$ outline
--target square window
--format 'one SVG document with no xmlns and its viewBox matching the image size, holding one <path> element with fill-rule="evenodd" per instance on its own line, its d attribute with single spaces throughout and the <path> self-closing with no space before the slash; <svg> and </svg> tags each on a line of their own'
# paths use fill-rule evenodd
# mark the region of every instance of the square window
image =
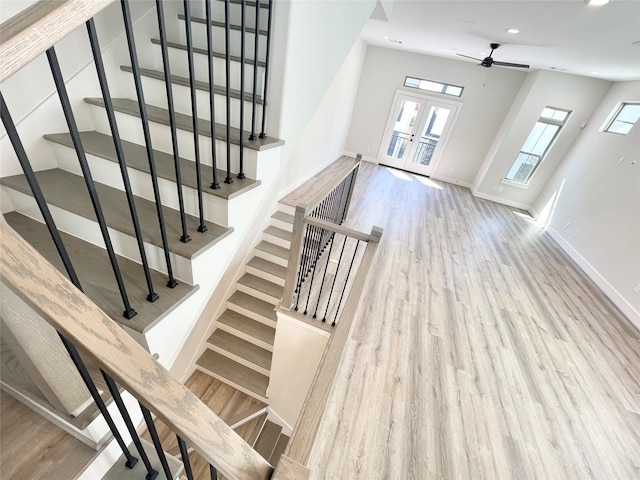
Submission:
<svg viewBox="0 0 640 480">
<path fill-rule="evenodd" d="M 618 109 L 611 120 L 603 130 L 606 132 L 624 135 L 628 134 L 631 129 L 640 117 L 640 103 L 623 103 Z"/>
</svg>

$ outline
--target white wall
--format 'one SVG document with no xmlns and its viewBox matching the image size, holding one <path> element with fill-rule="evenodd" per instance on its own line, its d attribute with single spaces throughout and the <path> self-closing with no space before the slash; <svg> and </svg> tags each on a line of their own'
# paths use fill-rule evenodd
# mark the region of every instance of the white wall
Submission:
<svg viewBox="0 0 640 480">
<path fill-rule="evenodd" d="M 531 205 L 571 147 L 581 131 L 581 124 L 589 122 L 593 113 L 611 84 L 607 81 L 548 71 L 536 71 L 528 74 L 527 80 L 523 85 L 523 94 L 519 95 L 519 101 L 514 103 L 498 135 L 493 139 L 493 144 L 474 182 L 474 194 L 500 202 L 527 208 Z M 501 183 L 514 161 L 531 130 L 546 106 L 569 110 L 573 112 L 549 152 L 535 172 L 526 189 Z"/>
<path fill-rule="evenodd" d="M 628 135 L 624 136 L 601 132 L 600 128 L 619 101 L 640 101 L 640 81 L 614 83 L 596 110 L 590 121 L 536 200 L 533 205 L 541 223 L 549 225 L 549 231 L 564 249 L 568 251 L 614 302 L 640 329 L 640 294 L 632 291 L 640 283 L 640 125 L 636 124 Z"/>
<path fill-rule="evenodd" d="M 467 62 L 447 59 L 374 46 L 368 46 L 346 146 L 349 151 L 363 153 L 366 159 L 372 160 L 377 157 L 383 133 L 397 88 L 414 94 L 418 92 L 462 102 L 463 106 L 446 149 L 432 176 L 464 185 L 470 185 L 485 155 L 525 77 L 523 73 L 515 70 L 495 68 L 488 70 Z M 403 87 L 406 75 L 463 86 L 464 90 L 460 98 Z"/>
</svg>

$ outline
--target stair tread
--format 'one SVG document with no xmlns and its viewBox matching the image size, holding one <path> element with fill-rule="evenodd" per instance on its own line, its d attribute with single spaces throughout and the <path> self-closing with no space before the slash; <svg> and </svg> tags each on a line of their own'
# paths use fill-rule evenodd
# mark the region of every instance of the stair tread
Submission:
<svg viewBox="0 0 640 480">
<path fill-rule="evenodd" d="M 269 303 L 240 291 L 236 291 L 228 300 L 229 303 L 242 307 L 270 320 L 276 321 L 277 317 L 274 308 L 274 304 Z"/>
<path fill-rule="evenodd" d="M 256 247 L 256 249 L 263 251 L 286 260 L 288 260 L 289 256 L 289 249 L 279 246 L 267 241 L 263 240 Z"/>
<path fill-rule="evenodd" d="M 259 138 L 255 140 L 248 140 L 249 132 L 243 131 L 241 137 L 239 128 L 231 127 L 230 130 L 231 136 L 230 140 L 232 144 L 240 145 L 240 138 L 244 139 L 242 142 L 243 146 L 250 149 L 261 151 L 277 147 L 283 145 L 285 141 L 271 137 L 267 137 L 263 139 Z M 126 98 L 113 98 L 112 102 L 115 110 L 119 112 L 139 117 L 140 114 L 137 101 Z M 153 122 L 169 125 L 169 114 L 168 110 L 152 105 L 147 104 L 146 107 L 149 120 Z M 190 115 L 175 112 L 176 127 L 181 130 L 193 132 L 192 120 Z M 203 119 L 199 119 L 198 124 L 199 134 L 207 137 L 211 137 L 210 125 L 210 121 Z M 216 139 L 222 141 L 226 141 L 226 125 L 216 123 Z M 84 98 L 85 102 L 100 107 L 104 107 L 104 100 L 101 98 Z"/>
<path fill-rule="evenodd" d="M 266 397 L 266 393 L 268 385 L 268 377 L 234 361 L 227 357 L 211 350 L 206 349 L 196 362 L 198 366 L 211 373 L 217 375 L 262 397 Z"/>
<path fill-rule="evenodd" d="M 255 444 L 254 449 L 268 461 L 275 447 L 282 430 L 282 427 L 268 420 L 267 420 Z"/>
<path fill-rule="evenodd" d="M 274 328 L 252 319 L 232 310 L 226 309 L 217 321 L 234 329 L 242 332 L 267 344 L 273 345 L 275 336 L 275 330 Z"/>
<path fill-rule="evenodd" d="M 181 43 L 174 42 L 168 41 L 167 46 L 171 48 L 181 49 L 186 51 L 187 46 Z M 208 55 L 207 49 L 193 46 L 193 52 L 204 56 Z M 224 52 L 213 51 L 212 54 L 213 57 L 222 59 L 226 59 L 226 56 Z M 234 62 L 240 62 L 241 58 L 234 55 L 230 55 L 230 60 Z M 254 65 L 254 60 L 250 58 L 245 57 L 245 64 L 250 65 Z M 151 41 L 153 44 L 160 45 L 160 40 L 156 38 L 152 38 Z M 257 62 L 258 67 L 265 67 L 265 64 L 262 60 Z"/>
<path fill-rule="evenodd" d="M 270 1 L 266 0 L 268 1 L 263 1 L 260 3 L 260 7 L 268 10 Z M 250 1 L 250 0 L 246 2 L 246 5 L 250 7 L 254 7 L 256 6 L 256 2 L 254 1 Z M 230 0 L 230 3 L 235 4 L 242 4 L 242 0 Z M 221 1 L 225 1 L 223 0 L 218 0 Z"/>
<path fill-rule="evenodd" d="M 269 225 L 263 232 L 272 236 L 291 242 L 292 232 L 280 228 L 273 225 Z"/>
<path fill-rule="evenodd" d="M 282 433 L 281 432 L 271 455 L 269 459 L 269 463 L 273 466 L 277 466 L 281 456 L 284 452 L 288 444 L 290 437 Z"/>
<path fill-rule="evenodd" d="M 131 260 L 118 256 L 118 262 L 132 307 L 137 311 L 137 315 L 128 320 L 122 316 L 123 309 L 121 299 L 106 252 L 101 248 L 62 232 L 59 232 L 86 295 L 114 320 L 144 334 L 198 288 L 180 281 L 174 289 L 166 287 L 166 276 L 152 270 L 151 275 L 155 290 L 160 298 L 152 304 L 146 300 L 147 292 L 142 267 Z M 45 225 L 16 212 L 4 214 L 7 221 L 20 235 L 61 272 L 65 272 L 62 262 Z"/>
<path fill-rule="evenodd" d="M 150 69 L 140 68 L 140 74 L 144 76 L 162 81 L 164 81 L 164 73 L 161 71 Z M 186 77 L 173 74 L 171 76 L 171 81 L 173 84 L 190 87 L 190 80 Z M 209 92 L 209 86 L 208 82 L 196 80 L 194 83 L 196 89 Z M 224 86 L 214 85 L 214 93 L 221 95 L 226 95 L 226 89 Z M 230 89 L 230 97 L 238 99 L 241 97 L 239 89 Z M 244 100 L 248 102 L 252 102 L 252 94 L 248 92 L 244 92 Z M 132 72 L 132 68 L 128 66 L 122 66 L 119 68 L 123 71 L 131 73 Z M 262 105 L 262 100 L 259 94 L 256 98 L 256 103 Z"/>
<path fill-rule="evenodd" d="M 280 300 L 284 291 L 284 287 L 249 273 L 245 273 L 238 281 L 238 283 Z"/>
<path fill-rule="evenodd" d="M 96 222 L 96 217 L 83 177 L 60 169 L 51 169 L 36 172 L 36 177 L 48 204 L 53 205 Z M 194 216 L 186 215 L 187 228 L 192 240 L 186 244 L 180 241 L 182 231 L 179 211 L 167 207 L 163 207 L 167 239 L 170 251 L 185 258 L 192 258 L 231 233 L 234 230 L 206 221 L 207 232 L 202 233 L 196 232 L 200 221 Z M 135 233 L 132 222 L 125 192 L 100 183 L 94 182 L 107 225 L 113 229 L 134 237 Z M 145 241 L 162 248 L 162 239 L 157 217 L 155 203 L 140 197 L 134 198 L 141 230 Z M 31 196 L 32 192 L 24 175 L 1 178 L 0 183 L 5 186 Z"/>
<path fill-rule="evenodd" d="M 201 175 L 204 184 L 203 193 L 227 199 L 232 199 L 260 185 L 260 181 L 247 178 L 241 179 L 234 178 L 233 184 L 220 183 L 221 188 L 216 190 L 209 188 L 210 181 L 213 176 L 213 167 L 201 163 Z M 80 132 L 81 141 L 86 152 L 118 164 L 118 162 L 112 137 L 95 131 Z M 127 167 L 150 174 L 150 170 L 146 148 L 144 146 L 121 140 Z M 158 177 L 175 182 L 175 169 L 173 155 L 154 149 L 154 158 Z M 196 164 L 192 161 L 181 157 L 180 168 L 183 185 L 197 190 Z M 45 139 L 68 147 L 73 148 L 71 137 L 68 133 L 43 135 Z M 224 178 L 226 172 L 217 168 L 217 178 Z"/>
<path fill-rule="evenodd" d="M 285 212 L 278 210 L 272 216 L 272 218 L 280 220 L 284 222 L 289 223 L 293 225 L 295 217 L 293 215 L 285 213 Z"/>
<path fill-rule="evenodd" d="M 258 436 L 267 417 L 267 413 L 266 412 L 244 424 L 234 429 L 249 445 L 253 446 Z"/>
<path fill-rule="evenodd" d="M 286 278 L 287 271 L 286 267 L 276 264 L 268 260 L 264 259 L 260 257 L 254 256 L 246 265 L 282 279 Z"/>
<path fill-rule="evenodd" d="M 207 19 L 195 16 L 191 16 L 191 21 L 197 23 L 206 24 L 206 20 Z M 213 26 L 218 27 L 225 28 L 225 22 L 217 21 L 213 20 L 209 23 Z M 246 26 L 245 30 L 247 33 L 254 34 L 256 29 L 253 27 Z M 230 24 L 230 29 L 240 31 L 242 25 Z M 268 31 L 260 29 L 259 34 L 266 36 Z M 178 16 L 180 20 L 185 20 L 185 14 L 179 14 Z"/>
<path fill-rule="evenodd" d="M 269 370 L 271 365 L 272 353 L 223 330 L 218 329 L 208 338 L 208 343 L 214 346 L 246 360 L 264 369 Z"/>
</svg>

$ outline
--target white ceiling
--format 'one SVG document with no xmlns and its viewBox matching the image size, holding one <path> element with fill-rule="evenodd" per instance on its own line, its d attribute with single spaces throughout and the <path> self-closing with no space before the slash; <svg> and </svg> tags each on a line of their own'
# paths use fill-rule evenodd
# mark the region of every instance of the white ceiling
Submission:
<svg viewBox="0 0 640 480">
<path fill-rule="evenodd" d="M 494 60 L 528 64 L 534 69 L 546 69 L 616 81 L 640 79 L 640 0 L 618 0 L 599 7 L 587 6 L 583 0 L 503 0 L 499 1 L 469 0 L 422 1 L 418 0 L 395 0 L 386 21 L 370 19 L 360 35 L 369 44 L 472 62 L 457 56 L 457 52 L 481 59 L 490 53 L 489 43 L 493 42 L 503 44 L 494 54 Z M 371 18 L 385 18 L 384 12 L 379 4 Z M 521 33 L 511 35 L 507 30 L 516 27 Z"/>
</svg>

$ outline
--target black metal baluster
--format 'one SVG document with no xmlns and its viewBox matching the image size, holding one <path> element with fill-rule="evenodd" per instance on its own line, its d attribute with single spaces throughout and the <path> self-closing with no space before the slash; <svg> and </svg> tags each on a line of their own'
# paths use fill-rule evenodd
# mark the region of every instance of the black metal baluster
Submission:
<svg viewBox="0 0 640 480">
<path fill-rule="evenodd" d="M 245 85 L 245 74 L 246 52 L 246 0 L 241 0 L 241 45 L 240 68 L 240 123 L 239 128 L 240 132 L 239 151 L 239 172 L 236 178 L 241 179 L 245 178 L 244 169 L 244 107 Z"/>
<path fill-rule="evenodd" d="M 196 170 L 197 194 L 199 213 L 199 225 L 197 230 L 202 233 L 208 230 L 204 223 L 203 201 L 202 190 L 201 167 L 199 140 L 198 115 L 197 110 L 197 97 L 195 81 L 192 34 L 191 25 L 190 0 L 184 0 L 185 24 L 188 60 L 189 78 L 191 98 L 194 145 L 194 153 Z"/>
<path fill-rule="evenodd" d="M 207 46 L 208 68 L 209 92 L 210 122 L 210 129 L 212 156 L 213 178 L 210 188 L 215 189 L 221 189 L 217 177 L 216 135 L 214 87 L 213 48 L 211 26 L 211 0 L 205 0 L 205 10 L 207 34 Z"/>
<path fill-rule="evenodd" d="M 151 415 L 148 409 L 140 403 L 140 407 L 146 424 L 157 454 L 163 468 L 163 471 L 167 480 L 174 480 L 164 451 Z"/>
<path fill-rule="evenodd" d="M 169 58 L 165 27 L 163 7 L 162 6 L 162 0 L 156 0 L 157 13 L 160 41 L 163 63 L 163 68 L 166 91 L 173 152 L 179 208 L 181 221 L 182 234 L 180 240 L 184 243 L 188 243 L 191 239 L 187 232 L 186 220 L 182 187 L 180 161 L 178 146 L 175 115 L 169 62 Z"/>
<path fill-rule="evenodd" d="M 265 59 L 264 80 L 262 100 L 262 114 L 261 131 L 259 138 L 266 139 L 266 119 L 267 99 L 270 56 L 271 33 L 273 0 L 268 0 L 268 10 L 267 31 L 266 48 Z"/>
<path fill-rule="evenodd" d="M 70 133 L 77 155 L 83 175 L 102 235 L 109 258 L 124 306 L 123 316 L 128 319 L 133 318 L 137 313 L 130 305 L 116 257 L 93 180 L 82 144 L 62 75 L 55 51 L 54 47 L 50 47 L 46 52 L 55 84 Z"/>
<path fill-rule="evenodd" d="M 347 241 L 347 237 L 345 236 L 340 255 L 338 261 L 335 273 L 327 302 L 327 305 L 323 317 L 322 322 L 326 322 L 326 316 L 329 309 L 332 295 L 338 275 L 339 270 L 341 265 L 342 256 L 343 256 Z"/>
<path fill-rule="evenodd" d="M 187 480 L 194 480 L 187 448 L 185 443 L 180 436 L 176 434 L 176 436 L 181 456 L 182 461 L 185 469 L 185 472 L 187 476 Z"/>
<path fill-rule="evenodd" d="M 58 334 L 63 344 L 91 395 L 123 453 L 126 459 L 125 465 L 131 469 L 137 464 L 138 459 L 131 454 L 116 426 L 87 369 L 75 346 L 59 333 Z"/>
<path fill-rule="evenodd" d="M 58 252 L 61 258 L 66 271 L 71 281 L 78 289 L 83 290 L 76 273 L 47 204 L 23 146 L 14 123 L 6 105 L 3 95 L 0 92 L 0 116 L 10 141 L 25 175 L 28 184 L 33 194 L 40 211 Z"/>
<path fill-rule="evenodd" d="M 120 392 L 115 381 L 101 369 L 101 373 L 116 405 L 124 421 L 139 454 L 142 459 L 147 471 L 146 480 L 153 480 L 158 476 L 158 472 L 153 468 L 143 447 L 138 434 L 120 394 Z"/>
<path fill-rule="evenodd" d="M 167 238 L 163 212 L 154 155 L 149 127 L 149 122 L 145 103 L 134 35 L 129 6 L 127 0 L 121 0 L 121 4 L 125 29 L 135 85 L 147 155 L 150 171 L 157 216 L 160 230 L 168 277 L 167 286 L 174 289 L 178 284 L 174 277 L 171 263 L 170 254 Z"/>
<path fill-rule="evenodd" d="M 306 256 L 308 251 L 310 239 L 310 225 L 306 225 L 303 247 L 300 259 L 300 263 L 298 271 L 298 276 L 296 289 L 294 291 L 297 295 L 294 310 L 298 312 L 298 305 L 300 300 L 301 294 L 302 284 L 304 281 L 306 260 Z"/>
<path fill-rule="evenodd" d="M 218 478 L 218 476 L 216 468 L 214 466 L 210 464 L 209 466 L 210 474 L 210 479 L 213 480 L 217 480 Z"/>
<path fill-rule="evenodd" d="M 335 232 L 332 232 L 328 242 L 329 249 L 322 278 L 322 280 L 319 292 L 318 297 L 314 311 L 313 318 L 316 319 L 317 317 L 317 312 L 320 304 L 322 292 L 324 287 L 325 283 L 326 276 L 331 256 L 331 252 L 334 244 L 333 241 L 335 236 Z"/>
<path fill-rule="evenodd" d="M 109 89 L 94 21 L 92 17 L 86 23 L 89 38 L 94 61 L 108 119 L 125 191 L 132 221 L 137 244 L 140 255 L 148 291 L 147 300 L 154 303 L 159 297 L 154 291 L 146 253 L 144 247 L 143 239 L 136 209 L 134 197 L 129 177 L 125 158 L 119 133 L 114 109 Z"/>
<path fill-rule="evenodd" d="M 313 285 L 316 277 L 316 269 L 320 255 L 319 253 L 316 259 L 316 260 L 313 265 L 311 276 L 311 281 L 309 287 L 309 293 L 307 297 L 307 300 L 303 314 L 307 316 L 309 303 L 310 302 Z M 320 238 L 324 235 L 325 229 L 321 229 L 322 233 L 321 237 Z M 328 258 L 327 261 L 329 260 Z"/>
<path fill-rule="evenodd" d="M 225 71 L 226 77 L 226 177 L 224 182 L 228 184 L 232 184 L 233 180 L 231 176 L 231 101 L 230 70 L 231 66 L 230 37 L 229 0 L 224 0 L 225 26 L 225 55 L 226 67 Z M 242 138 L 239 139 L 242 143 Z"/>
<path fill-rule="evenodd" d="M 356 257 L 357 251 L 360 244 L 360 240 L 356 240 L 356 246 L 354 250 L 353 256 L 350 263 L 346 278 L 345 278 L 343 287 L 341 295 L 338 303 L 333 321 L 331 326 L 335 326 L 340 307 L 345 293 L 349 277 L 352 270 L 353 264 Z M 348 238 L 350 237 L 345 237 L 345 245 Z"/>
<path fill-rule="evenodd" d="M 255 26 L 254 43 L 254 52 L 253 75 L 252 109 L 251 130 L 249 140 L 255 141 L 257 138 L 256 133 L 256 116 L 257 94 L 257 88 L 258 68 L 259 58 L 258 54 L 259 50 L 259 38 L 260 32 L 259 28 L 260 8 L 260 0 L 256 0 Z"/>
</svg>

